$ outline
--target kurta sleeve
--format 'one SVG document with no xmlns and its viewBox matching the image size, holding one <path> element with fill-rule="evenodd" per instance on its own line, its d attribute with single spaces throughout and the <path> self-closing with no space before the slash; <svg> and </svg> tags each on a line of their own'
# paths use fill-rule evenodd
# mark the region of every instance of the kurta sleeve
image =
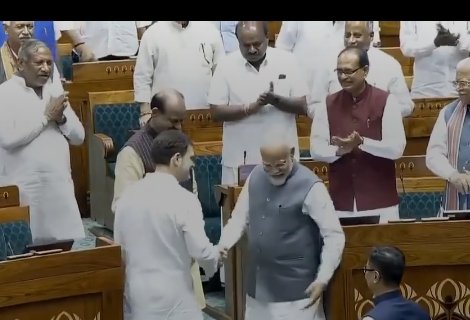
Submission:
<svg viewBox="0 0 470 320">
<path fill-rule="evenodd" d="M 283 21 L 277 38 L 275 44 L 276 48 L 279 48 L 288 51 L 293 51 L 294 48 L 298 40 L 299 28 L 300 21 Z"/>
<path fill-rule="evenodd" d="M 152 96 L 151 97 L 154 70 L 155 70 L 158 59 L 158 50 L 155 43 L 152 43 L 152 27 L 144 33 L 140 42 L 139 50 L 136 61 L 133 78 L 135 101 L 142 103 L 150 103 Z"/>
<path fill-rule="evenodd" d="M 340 158 L 336 153 L 338 151 L 338 147 L 330 144 L 330 132 L 327 112 L 326 105 L 316 110 L 315 118 L 313 118 L 310 141 L 310 149 L 311 155 L 314 160 L 330 163 L 334 162 Z"/>
<path fill-rule="evenodd" d="M 144 165 L 141 159 L 132 147 L 126 146 L 118 153 L 116 161 L 115 172 L 114 192 L 114 196 L 112 206 L 112 211 L 115 212 L 117 202 L 126 188 L 135 182 L 143 178 L 145 173 Z"/>
<path fill-rule="evenodd" d="M 434 38 L 431 36 L 420 36 L 417 31 L 417 25 L 418 21 L 400 21 L 400 32 L 399 36 L 400 40 L 400 48 L 404 56 L 409 57 L 429 56 L 436 47 L 434 43 Z M 430 35 L 432 33 L 425 33 Z"/>
<path fill-rule="evenodd" d="M 311 217 L 318 226 L 324 243 L 321 254 L 321 261 L 317 276 L 316 281 L 327 285 L 339 264 L 341 260 L 345 244 L 345 236 L 334 208 L 333 203 L 327 190 L 323 183 L 317 181 L 311 189 L 304 201 L 303 208 L 303 212 Z"/>
<path fill-rule="evenodd" d="M 15 100 L 13 92 L 10 96 L 4 97 L 4 102 L 0 104 L 0 147 L 1 147 L 7 150 L 11 150 L 25 145 L 33 141 L 45 129 L 48 124 L 48 121 L 45 115 L 37 113 L 30 113 L 26 114 L 23 112 L 19 111 L 14 102 Z"/>
<path fill-rule="evenodd" d="M 84 128 L 82 124 L 74 111 L 69 103 L 67 107 L 64 111 L 64 114 L 67 119 L 66 123 L 62 125 L 58 126 L 63 135 L 66 137 L 71 145 L 80 145 L 83 143 L 85 135 Z"/>
<path fill-rule="evenodd" d="M 202 208 L 200 203 L 196 196 L 190 193 L 189 194 L 187 199 L 179 199 L 187 202 L 186 208 L 181 213 L 181 217 L 179 222 L 188 251 L 190 256 L 197 261 L 204 270 L 207 276 L 211 277 L 214 275 L 218 268 L 219 255 L 218 248 L 210 242 L 205 232 Z"/>
<path fill-rule="evenodd" d="M 399 104 L 397 100 L 393 95 L 389 95 L 386 104 L 382 118 L 382 140 L 375 140 L 365 137 L 362 144 L 358 147 L 363 151 L 373 155 L 379 157 L 395 160 L 402 156 L 406 145 L 406 138 Z"/>
<path fill-rule="evenodd" d="M 250 177 L 249 176 L 238 198 L 237 202 L 233 211 L 231 217 L 223 229 L 219 244 L 220 247 L 231 249 L 241 237 L 245 231 L 248 224 L 249 210 L 249 196 L 248 189 Z"/>
<path fill-rule="evenodd" d="M 426 165 L 433 173 L 442 178 L 448 180 L 457 170 L 452 167 L 448 158 L 448 137 L 447 126 L 445 120 L 445 115 L 446 107 L 440 111 L 440 112 L 433 129 L 430 137 L 426 153 Z"/>
</svg>

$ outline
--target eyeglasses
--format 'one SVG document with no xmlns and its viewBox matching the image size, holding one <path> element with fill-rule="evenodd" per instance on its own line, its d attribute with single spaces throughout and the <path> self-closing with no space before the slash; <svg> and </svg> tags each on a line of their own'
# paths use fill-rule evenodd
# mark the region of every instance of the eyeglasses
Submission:
<svg viewBox="0 0 470 320">
<path fill-rule="evenodd" d="M 335 69 L 334 71 L 336 72 L 338 76 L 343 75 L 348 76 L 348 77 L 353 75 L 359 70 L 363 68 L 364 67 L 359 67 L 359 68 L 352 70 Z"/>
<path fill-rule="evenodd" d="M 281 161 L 277 163 L 273 163 L 263 162 L 263 166 L 268 169 L 274 169 L 272 168 L 280 169 L 284 169 L 288 164 L 288 162 L 286 161 Z"/>
<path fill-rule="evenodd" d="M 366 272 L 374 272 L 377 270 L 368 268 L 365 266 L 362 268 L 364 274 L 366 274 Z"/>
<path fill-rule="evenodd" d="M 457 81 L 452 81 L 452 84 L 457 88 L 461 88 L 459 87 L 465 88 L 470 87 L 470 81 L 466 80 L 461 80 Z"/>
</svg>

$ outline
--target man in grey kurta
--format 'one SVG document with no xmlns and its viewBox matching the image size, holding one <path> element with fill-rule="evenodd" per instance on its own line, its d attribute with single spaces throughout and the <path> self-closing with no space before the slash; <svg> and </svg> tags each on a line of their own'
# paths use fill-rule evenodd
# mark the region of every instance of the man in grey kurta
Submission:
<svg viewBox="0 0 470 320">
<path fill-rule="evenodd" d="M 228 250 L 239 240 L 246 229 L 248 238 L 248 260 L 246 280 L 247 295 L 245 320 L 278 320 L 293 319 L 300 320 L 325 319 L 322 302 L 322 294 L 340 262 L 345 240 L 343 232 L 326 187 L 314 173 L 294 160 L 294 148 L 281 132 L 267 134 L 261 149 L 262 164 L 254 168 L 242 191 L 229 221 L 223 230 L 219 246 Z"/>
</svg>

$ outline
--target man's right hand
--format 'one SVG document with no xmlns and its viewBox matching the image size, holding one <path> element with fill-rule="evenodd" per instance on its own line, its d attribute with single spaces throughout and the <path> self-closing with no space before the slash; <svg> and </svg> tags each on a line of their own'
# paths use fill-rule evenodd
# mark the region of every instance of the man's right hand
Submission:
<svg viewBox="0 0 470 320">
<path fill-rule="evenodd" d="M 459 34 L 456 35 L 451 33 L 448 29 L 444 28 L 441 24 L 438 24 L 437 27 L 438 34 L 434 40 L 434 43 L 436 47 L 445 46 L 456 46 L 458 43 L 460 36 Z"/>
<path fill-rule="evenodd" d="M 151 116 L 151 112 L 150 103 L 143 102 L 140 106 L 140 114 L 139 123 L 140 127 L 142 127 L 147 123 Z"/>
<path fill-rule="evenodd" d="M 470 172 L 466 171 L 466 173 L 462 173 L 456 172 L 449 178 L 449 182 L 461 193 L 465 194 L 469 194 L 470 192 Z"/>
<path fill-rule="evenodd" d="M 221 267 L 226 259 L 227 259 L 228 255 L 228 248 L 217 245 L 219 252 L 219 257 L 218 266 Z"/>
<path fill-rule="evenodd" d="M 75 48 L 80 57 L 80 62 L 86 62 L 95 61 L 97 60 L 93 52 L 90 47 L 84 43 L 79 45 Z"/>
</svg>

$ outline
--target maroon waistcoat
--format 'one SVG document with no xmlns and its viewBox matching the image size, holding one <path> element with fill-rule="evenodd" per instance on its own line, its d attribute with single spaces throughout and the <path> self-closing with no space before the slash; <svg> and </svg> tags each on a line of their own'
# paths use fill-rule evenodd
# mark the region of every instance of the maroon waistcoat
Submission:
<svg viewBox="0 0 470 320">
<path fill-rule="evenodd" d="M 343 156 L 329 166 L 329 191 L 336 210 L 341 211 L 354 211 L 354 197 L 358 211 L 369 210 L 393 206 L 399 203 L 396 185 L 395 165 L 393 160 L 375 156 L 356 148 L 350 153 Z M 347 92 L 343 90 L 328 96 L 326 101 L 330 133 L 330 138 L 334 136 L 345 138 L 355 130 L 363 137 L 378 140 L 382 140 L 382 118 L 388 95 L 386 91 L 367 85 L 365 90 L 355 99 Z"/>
</svg>

